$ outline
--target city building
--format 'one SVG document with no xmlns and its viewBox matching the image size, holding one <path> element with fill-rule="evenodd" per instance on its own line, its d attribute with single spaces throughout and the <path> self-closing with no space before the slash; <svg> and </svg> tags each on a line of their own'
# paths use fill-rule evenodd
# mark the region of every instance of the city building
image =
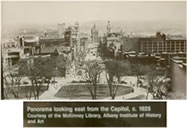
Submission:
<svg viewBox="0 0 187 128">
<path fill-rule="evenodd" d="M 142 38 L 139 39 L 140 47 L 140 52 L 143 52 L 147 54 L 158 53 L 181 53 L 179 52 L 185 53 L 186 51 L 186 40 L 167 40 L 165 34 L 161 34 L 160 32 L 157 32 L 156 37 Z"/>
<path fill-rule="evenodd" d="M 91 35 L 92 43 L 98 43 L 99 41 L 99 32 L 96 28 L 96 27 L 95 23 L 93 27 L 91 30 Z"/>
<path fill-rule="evenodd" d="M 4 49 L 8 48 L 17 47 L 19 46 L 17 41 L 13 39 L 8 40 L 4 41 L 3 45 L 2 43 L 2 48 L 6 48 Z"/>
<path fill-rule="evenodd" d="M 186 72 L 187 64 L 186 57 L 173 57 L 171 60 L 171 78 L 172 90 L 173 94 L 172 92 L 172 98 L 177 99 L 186 99 L 186 94 L 187 90 L 186 85 L 186 80 L 187 76 Z"/>
<path fill-rule="evenodd" d="M 38 36 L 30 35 L 20 35 L 22 36 L 18 36 L 17 39 L 16 38 L 18 44 L 18 48 L 19 48 L 24 50 L 24 54 L 27 56 L 33 55 L 36 49 L 36 48 L 39 44 L 39 37 Z"/>
<path fill-rule="evenodd" d="M 41 46 L 42 47 L 48 47 L 59 46 L 63 46 L 61 45 L 66 46 L 70 46 L 70 42 L 66 41 L 64 40 L 66 39 L 60 38 L 41 38 L 40 40 L 39 38 L 39 43 Z"/>
<path fill-rule="evenodd" d="M 87 52 L 85 53 L 87 53 L 85 58 L 86 62 L 88 60 L 93 60 L 100 59 L 100 57 L 98 55 L 98 49 L 97 51 L 99 44 L 100 43 L 89 43 L 87 48 Z"/>
<path fill-rule="evenodd" d="M 25 35 L 23 36 L 24 38 L 24 46 L 27 47 L 35 47 L 39 42 L 39 37 L 37 36 L 29 35 Z"/>
<path fill-rule="evenodd" d="M 82 52 L 86 52 L 86 50 L 88 46 L 88 37 L 81 37 L 80 40 L 80 51 Z"/>
<path fill-rule="evenodd" d="M 114 56 L 117 56 L 121 54 L 122 52 L 122 36 L 123 36 L 121 32 L 112 32 L 112 28 L 110 24 L 110 21 L 108 21 L 106 35 L 103 36 L 105 37 L 101 39 L 105 42 L 104 43 L 106 42 L 106 45 L 107 47 Z"/>
<path fill-rule="evenodd" d="M 18 36 L 17 39 L 17 40 L 19 47 L 35 47 L 39 42 L 39 37 L 38 36 L 30 35 L 20 35 L 22 36 Z"/>
<path fill-rule="evenodd" d="M 58 37 L 60 38 L 64 38 L 65 27 L 65 23 L 60 23 L 62 24 L 58 24 Z"/>
<path fill-rule="evenodd" d="M 134 52 L 138 53 L 139 51 L 139 38 L 135 37 L 133 37 L 123 36 L 121 40 L 122 40 L 122 52 L 125 53 L 130 52 Z"/>
<path fill-rule="evenodd" d="M 79 29 L 79 25 L 78 21 L 74 26 L 70 26 L 66 28 L 65 29 L 65 24 L 58 24 L 59 28 L 58 34 L 62 36 L 59 36 L 59 38 L 48 38 L 50 37 L 43 38 L 43 37 L 39 39 L 39 43 L 40 47 L 36 50 L 35 54 L 47 55 L 60 54 L 58 55 L 62 54 L 66 57 L 67 57 L 71 60 L 73 60 L 75 57 L 78 51 L 80 51 L 80 46 Z"/>
<path fill-rule="evenodd" d="M 121 51 L 122 47 L 121 34 L 120 33 L 116 33 L 112 32 L 114 33 L 108 33 L 107 36 L 107 48 L 108 48 L 112 51 L 113 51 L 115 56 L 117 56 Z"/>
<path fill-rule="evenodd" d="M 180 53 L 185 53 L 186 51 L 186 40 L 166 40 L 164 46 L 163 50 L 164 49 L 163 51 L 165 52 L 176 53 L 182 52 Z"/>
<path fill-rule="evenodd" d="M 110 21 L 108 21 L 107 26 L 107 34 L 111 33 L 111 30 L 112 28 L 110 24 Z"/>
<path fill-rule="evenodd" d="M 53 55 L 57 55 L 58 57 L 59 53 L 60 52 L 56 49 L 58 48 L 53 47 L 45 47 L 41 49 L 40 54 L 41 55 L 48 55 L 52 56 Z"/>
<path fill-rule="evenodd" d="M 5 67 L 8 66 L 12 66 L 16 64 L 18 64 L 16 63 L 20 60 L 18 59 L 24 58 L 24 50 L 19 48 L 9 48 L 5 50 L 4 50 L 2 54 L 4 55 L 2 55 L 3 57 L 3 64 Z"/>
</svg>

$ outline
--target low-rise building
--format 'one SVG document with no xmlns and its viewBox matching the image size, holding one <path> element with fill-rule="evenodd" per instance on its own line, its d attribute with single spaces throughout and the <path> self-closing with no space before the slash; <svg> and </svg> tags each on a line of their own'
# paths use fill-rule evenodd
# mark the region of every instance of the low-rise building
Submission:
<svg viewBox="0 0 187 128">
<path fill-rule="evenodd" d="M 5 40 L 3 44 L 2 43 L 2 48 L 6 49 L 7 48 L 13 48 L 14 46 L 14 48 L 19 46 L 17 41 L 13 39 L 9 39 L 11 40 Z"/>
<path fill-rule="evenodd" d="M 11 66 L 17 64 L 17 62 L 18 62 L 20 58 L 24 58 L 24 49 L 16 48 L 9 48 L 5 50 L 4 50 L 2 54 L 3 54 L 3 66 L 7 67 L 5 66 Z"/>
</svg>

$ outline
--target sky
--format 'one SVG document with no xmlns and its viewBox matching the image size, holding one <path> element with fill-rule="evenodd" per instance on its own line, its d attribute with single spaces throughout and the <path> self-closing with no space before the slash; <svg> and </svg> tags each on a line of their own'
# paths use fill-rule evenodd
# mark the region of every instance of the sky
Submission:
<svg viewBox="0 0 187 128">
<path fill-rule="evenodd" d="M 160 1 L 154 2 L 143 1 L 139 2 L 134 1 L 132 2 L 125 1 L 117 2 L 78 2 L 48 2 L 26 2 L 22 1 L 18 2 L 12 2 L 2 2 L 2 25 L 6 25 L 27 24 L 41 24 L 41 23 L 45 24 L 52 23 L 69 22 L 73 22 L 78 21 L 80 22 L 96 20 L 114 20 L 119 21 L 117 20 L 126 21 L 166 21 L 185 22 L 186 20 L 186 7 L 185 2 L 175 2 L 177 1 L 163 2 Z"/>
</svg>

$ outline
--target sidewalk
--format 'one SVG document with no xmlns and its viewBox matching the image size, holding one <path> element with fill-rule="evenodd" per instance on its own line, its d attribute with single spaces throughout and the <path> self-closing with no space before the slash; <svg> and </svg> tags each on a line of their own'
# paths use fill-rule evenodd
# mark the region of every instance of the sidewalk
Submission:
<svg viewBox="0 0 187 128">
<path fill-rule="evenodd" d="M 62 86 L 67 85 L 69 81 L 70 83 L 71 79 L 67 79 L 58 78 L 54 79 L 58 82 L 54 84 L 50 84 L 49 87 L 49 89 L 42 94 L 39 98 L 41 100 L 50 100 L 48 99 L 52 100 L 59 99 L 63 99 L 61 98 L 55 97 L 55 95 L 59 90 Z"/>
<path fill-rule="evenodd" d="M 63 79 L 61 78 L 56 78 L 57 83 L 53 84 L 50 84 L 49 89 L 42 94 L 39 99 L 42 100 L 56 100 L 54 99 L 69 100 L 67 99 L 66 99 L 55 97 L 55 95 L 59 90 L 62 86 L 67 85 L 73 80 L 70 78 Z M 133 97 L 135 101 L 136 97 L 142 97 L 142 101 L 144 98 L 145 100 L 144 96 L 145 98 L 147 94 L 147 90 L 143 88 L 139 87 L 134 87 L 130 86 L 134 89 L 134 92 L 124 95 L 120 96 L 116 96 L 115 99 L 116 100 L 124 100 L 133 99 Z M 106 97 L 108 98 L 101 99 L 104 100 L 111 100 L 111 97 Z M 141 99 L 137 99 L 140 100 L 141 100 Z"/>
<path fill-rule="evenodd" d="M 115 99 L 116 100 L 126 100 L 137 97 L 138 96 L 145 96 L 145 98 L 147 94 L 147 90 L 143 88 L 137 87 L 132 87 L 134 90 L 134 92 L 124 95 L 120 96 L 116 96 Z M 107 97 L 109 98 L 102 99 L 105 100 L 111 100 L 111 97 Z"/>
</svg>

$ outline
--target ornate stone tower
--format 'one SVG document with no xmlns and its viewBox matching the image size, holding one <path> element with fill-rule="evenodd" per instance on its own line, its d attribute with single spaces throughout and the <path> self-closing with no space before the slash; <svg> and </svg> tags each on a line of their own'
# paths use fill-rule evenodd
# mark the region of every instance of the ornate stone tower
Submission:
<svg viewBox="0 0 187 128">
<path fill-rule="evenodd" d="M 111 28 L 110 21 L 108 21 L 107 26 L 107 34 L 111 33 Z"/>
<path fill-rule="evenodd" d="M 96 27 L 95 23 L 92 29 L 91 28 L 91 33 L 92 43 L 98 43 L 99 41 L 99 32 L 96 28 Z"/>
</svg>

